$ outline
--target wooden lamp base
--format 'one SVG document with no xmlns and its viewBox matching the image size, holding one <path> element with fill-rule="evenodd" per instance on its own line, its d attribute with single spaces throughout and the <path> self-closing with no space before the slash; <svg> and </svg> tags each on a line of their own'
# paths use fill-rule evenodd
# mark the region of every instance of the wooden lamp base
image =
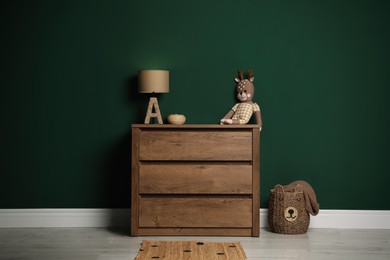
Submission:
<svg viewBox="0 0 390 260">
<path fill-rule="evenodd" d="M 163 123 L 159 107 L 158 102 L 156 97 L 150 97 L 148 108 L 144 124 L 150 124 L 150 119 L 153 118 L 157 118 L 158 125 L 159 124 L 163 124 Z M 155 112 L 153 112 L 153 107 L 154 109 Z"/>
</svg>

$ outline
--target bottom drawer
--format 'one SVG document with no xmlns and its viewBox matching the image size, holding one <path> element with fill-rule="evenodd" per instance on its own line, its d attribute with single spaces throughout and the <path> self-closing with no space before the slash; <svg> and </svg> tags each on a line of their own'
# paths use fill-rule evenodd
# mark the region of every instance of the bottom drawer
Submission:
<svg viewBox="0 0 390 260">
<path fill-rule="evenodd" d="M 227 227 L 252 227 L 252 199 L 249 197 L 171 197 L 141 197 L 139 207 L 139 227 Z"/>
</svg>

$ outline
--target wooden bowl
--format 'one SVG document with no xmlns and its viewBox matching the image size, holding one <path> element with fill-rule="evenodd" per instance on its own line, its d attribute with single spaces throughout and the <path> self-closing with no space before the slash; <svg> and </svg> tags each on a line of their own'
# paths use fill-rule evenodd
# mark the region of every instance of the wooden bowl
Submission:
<svg viewBox="0 0 390 260">
<path fill-rule="evenodd" d="M 185 123 L 186 119 L 186 117 L 184 115 L 180 114 L 172 114 L 168 116 L 168 122 L 171 124 L 180 125 Z"/>
</svg>

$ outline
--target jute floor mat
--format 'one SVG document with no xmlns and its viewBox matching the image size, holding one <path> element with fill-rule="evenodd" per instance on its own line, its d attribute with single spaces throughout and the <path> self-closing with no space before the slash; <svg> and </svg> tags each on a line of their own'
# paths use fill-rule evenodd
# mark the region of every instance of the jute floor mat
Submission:
<svg viewBox="0 0 390 260">
<path fill-rule="evenodd" d="M 230 242 L 226 243 L 218 242 L 186 241 L 157 241 L 143 240 L 139 252 L 135 259 L 136 260 L 148 260 L 152 259 L 165 260 L 179 260 L 184 259 L 207 260 L 211 260 L 216 259 L 220 260 L 225 259 L 243 260 L 247 259 L 244 250 L 239 242 Z"/>
</svg>

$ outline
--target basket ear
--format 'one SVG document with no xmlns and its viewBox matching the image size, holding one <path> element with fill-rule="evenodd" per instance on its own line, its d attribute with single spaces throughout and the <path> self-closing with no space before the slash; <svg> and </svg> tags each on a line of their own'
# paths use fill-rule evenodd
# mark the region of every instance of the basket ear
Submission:
<svg viewBox="0 0 390 260">
<path fill-rule="evenodd" d="M 274 187 L 275 194 L 276 193 L 282 201 L 283 197 L 284 199 L 284 189 L 282 185 L 278 184 Z"/>
<path fill-rule="evenodd" d="M 294 189 L 294 193 L 296 194 L 297 193 L 303 193 L 303 186 L 299 184 L 297 184 Z"/>
<path fill-rule="evenodd" d="M 280 193 L 284 193 L 284 189 L 282 185 L 278 184 L 277 185 L 276 184 L 274 188 L 276 192 Z"/>
</svg>

